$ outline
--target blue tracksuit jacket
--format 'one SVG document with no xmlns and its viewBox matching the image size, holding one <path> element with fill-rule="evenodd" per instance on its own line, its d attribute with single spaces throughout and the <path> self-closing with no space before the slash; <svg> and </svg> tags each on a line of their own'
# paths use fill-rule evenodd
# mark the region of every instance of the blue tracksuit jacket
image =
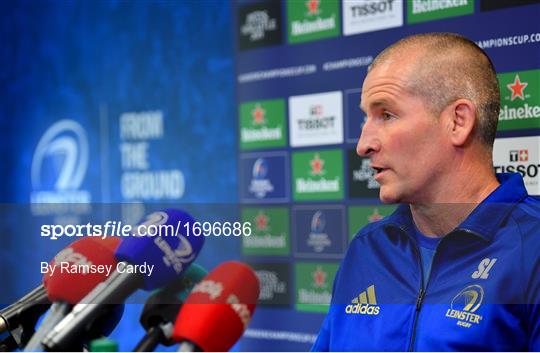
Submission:
<svg viewBox="0 0 540 353">
<path fill-rule="evenodd" d="M 419 252 L 409 207 L 402 204 L 391 216 L 363 228 L 352 241 L 334 281 L 332 302 L 318 337 L 312 349 L 316 351 L 404 351 L 408 350 L 423 351 L 516 351 L 527 350 L 540 351 L 540 200 L 528 196 L 520 174 L 498 174 L 501 185 L 476 208 L 462 224 L 444 237 L 437 246 L 429 279 L 424 284 Z"/>
</svg>

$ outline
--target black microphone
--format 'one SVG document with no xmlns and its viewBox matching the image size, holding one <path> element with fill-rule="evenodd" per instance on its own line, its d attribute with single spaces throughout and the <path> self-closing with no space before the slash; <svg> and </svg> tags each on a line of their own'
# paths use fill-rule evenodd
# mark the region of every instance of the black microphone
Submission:
<svg viewBox="0 0 540 353">
<path fill-rule="evenodd" d="M 207 275 L 207 271 L 202 267 L 196 264 L 192 264 L 182 276 L 167 286 L 153 293 L 146 302 L 140 320 L 141 324 L 147 332 L 133 351 L 138 352 L 147 352 L 155 350 L 158 344 L 169 346 L 176 344 L 172 337 L 173 326 L 177 315 L 182 305 L 194 286 L 202 280 Z"/>
<path fill-rule="evenodd" d="M 8 336 L 0 342 L 0 351 L 12 351 L 16 349 L 24 347 L 30 339 L 34 333 L 35 325 L 42 314 L 48 310 L 51 304 L 47 296 L 46 287 L 42 284 L 9 306 L 0 311 L 0 334 L 8 331 Z"/>
</svg>

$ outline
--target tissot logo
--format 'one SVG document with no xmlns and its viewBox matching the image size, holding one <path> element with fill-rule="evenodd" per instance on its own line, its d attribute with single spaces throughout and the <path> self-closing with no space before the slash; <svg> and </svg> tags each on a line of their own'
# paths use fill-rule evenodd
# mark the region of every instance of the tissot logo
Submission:
<svg viewBox="0 0 540 353">
<path fill-rule="evenodd" d="M 281 17 L 281 1 L 267 1 L 260 3 L 247 5 L 239 7 L 239 24 L 238 28 L 239 46 L 240 50 L 255 48 L 264 46 L 280 44 L 282 36 Z"/>
<path fill-rule="evenodd" d="M 528 150 L 524 149 L 525 150 L 512 150 L 509 152 L 510 156 L 510 162 L 527 161 L 528 161 Z"/>
<path fill-rule="evenodd" d="M 334 144 L 343 142 L 343 119 L 342 94 L 340 91 L 332 92 L 290 97 L 289 102 L 289 108 L 290 130 L 291 131 L 290 142 L 291 146 L 295 147 L 315 145 Z"/>
<path fill-rule="evenodd" d="M 344 34 L 349 35 L 401 26 L 403 23 L 403 0 L 349 0 L 343 2 Z"/>
<path fill-rule="evenodd" d="M 540 195 L 540 163 L 539 159 L 540 151 L 540 137 L 536 136 L 535 137 L 501 138 L 495 140 L 493 155 L 494 165 L 496 173 L 520 173 L 524 179 L 525 186 L 530 194 L 535 195 Z"/>
</svg>

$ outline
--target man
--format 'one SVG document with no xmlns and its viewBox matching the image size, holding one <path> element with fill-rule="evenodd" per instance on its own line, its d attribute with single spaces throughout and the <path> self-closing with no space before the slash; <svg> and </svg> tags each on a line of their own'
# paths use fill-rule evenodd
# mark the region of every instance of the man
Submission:
<svg viewBox="0 0 540 353">
<path fill-rule="evenodd" d="M 313 350 L 350 351 L 410 350 L 427 351 L 465 351 L 540 350 L 540 201 L 528 196 L 520 174 L 494 175 L 492 161 L 492 152 L 499 112 L 499 89 L 493 65 L 485 53 L 471 41 L 459 35 L 446 33 L 434 33 L 409 36 L 386 49 L 372 62 L 362 88 L 361 105 L 367 116 L 357 148 L 358 155 L 369 157 L 380 187 L 380 198 L 383 202 L 401 204 L 391 216 L 363 228 L 351 243 L 334 281 L 332 303 Z"/>
</svg>

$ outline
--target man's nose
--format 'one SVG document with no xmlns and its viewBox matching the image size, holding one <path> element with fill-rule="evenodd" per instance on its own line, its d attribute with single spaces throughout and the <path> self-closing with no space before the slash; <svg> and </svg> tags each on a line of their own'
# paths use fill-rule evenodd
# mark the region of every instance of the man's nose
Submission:
<svg viewBox="0 0 540 353">
<path fill-rule="evenodd" d="M 378 152 L 380 149 L 380 141 L 377 132 L 377 128 L 370 118 L 366 117 L 361 133 L 360 137 L 358 141 L 356 151 L 359 156 L 366 157 L 370 157 L 374 152 Z"/>
</svg>

